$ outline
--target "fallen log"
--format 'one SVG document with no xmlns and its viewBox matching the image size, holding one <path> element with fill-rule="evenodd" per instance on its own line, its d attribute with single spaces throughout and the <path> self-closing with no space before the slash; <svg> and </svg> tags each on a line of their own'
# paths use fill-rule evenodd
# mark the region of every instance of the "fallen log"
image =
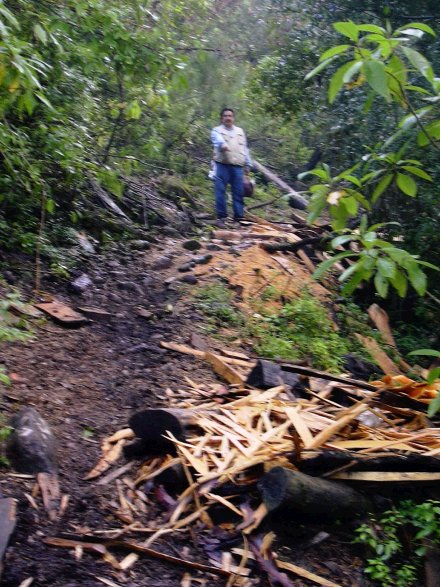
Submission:
<svg viewBox="0 0 440 587">
<path fill-rule="evenodd" d="M 281 363 L 281 367 L 283 370 L 303 375 L 324 379 L 357 387 L 371 391 L 377 391 L 377 387 L 363 381 L 339 376 L 326 372 L 317 370 L 299 365 L 288 363 Z"/>
<path fill-rule="evenodd" d="M 349 519 L 367 512 L 370 506 L 369 502 L 362 494 L 348 486 L 314 477 L 282 467 L 274 467 L 259 481 L 258 485 L 263 501 L 269 512 L 297 514 L 303 518 L 325 520 Z"/>
<path fill-rule="evenodd" d="M 264 175 L 267 179 L 273 183 L 282 190 L 286 192 L 289 196 L 289 202 L 292 207 L 301 210 L 305 210 L 308 205 L 308 201 L 295 190 L 284 181 L 266 167 L 257 161 L 253 160 L 253 167 L 258 171 Z"/>
<path fill-rule="evenodd" d="M 284 243 L 260 243 L 260 247 L 267 251 L 272 253 L 277 251 L 288 252 L 295 252 L 307 245 L 315 245 L 319 243 L 323 245 L 331 240 L 331 236 L 320 236 L 316 237 L 310 237 L 302 239 L 296 242 Z"/>
</svg>

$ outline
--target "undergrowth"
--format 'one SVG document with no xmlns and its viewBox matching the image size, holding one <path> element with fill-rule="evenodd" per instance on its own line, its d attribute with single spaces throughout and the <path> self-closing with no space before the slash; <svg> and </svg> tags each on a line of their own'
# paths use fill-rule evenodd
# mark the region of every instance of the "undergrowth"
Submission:
<svg viewBox="0 0 440 587">
<path fill-rule="evenodd" d="M 265 308 L 264 302 L 272 302 L 280 297 L 275 288 L 270 286 L 261 293 L 258 299 L 253 300 L 253 307 L 259 311 L 250 316 L 243 313 L 234 304 L 234 292 L 221 282 L 215 282 L 200 289 L 196 297 L 196 305 L 208 318 L 207 330 L 212 334 L 217 334 L 220 327 L 236 328 L 238 334 L 250 342 L 259 356 L 271 359 L 282 359 L 295 361 L 307 360 L 313 367 L 330 371 L 339 371 L 345 356 L 349 351 L 348 345 L 335 329 L 325 306 L 315 299 L 309 292 L 305 291 L 297 299 L 285 301 L 281 308 L 276 311 Z"/>
<path fill-rule="evenodd" d="M 349 351 L 347 343 L 336 331 L 333 323 L 329 317 L 327 308 L 305 290 L 300 297 L 286 302 L 278 312 L 260 316 L 254 316 L 248 324 L 249 335 L 256 339 L 255 349 L 258 354 L 266 358 L 278 358 L 295 361 L 302 360 L 307 360 L 313 367 L 330 371 L 338 371 L 342 366 L 345 356 Z"/>
<path fill-rule="evenodd" d="M 417 504 L 410 500 L 401 502 L 397 507 L 385 512 L 378 520 L 372 516 L 369 522 L 360 526 L 356 531 L 357 535 L 354 541 L 366 546 L 370 552 L 365 572 L 382 587 L 409 587 L 417 584 L 419 572 L 423 563 L 423 558 L 430 548 L 437 548 L 440 544 L 440 502 L 432 500 Z"/>
</svg>

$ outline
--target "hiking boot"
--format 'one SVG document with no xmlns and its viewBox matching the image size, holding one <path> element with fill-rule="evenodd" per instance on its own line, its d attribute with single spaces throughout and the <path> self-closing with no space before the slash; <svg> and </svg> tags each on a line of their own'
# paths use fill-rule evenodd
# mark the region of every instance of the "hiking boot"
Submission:
<svg viewBox="0 0 440 587">
<path fill-rule="evenodd" d="M 219 228 L 225 228 L 226 224 L 225 219 L 223 218 L 218 218 L 214 223 L 215 226 Z"/>
</svg>

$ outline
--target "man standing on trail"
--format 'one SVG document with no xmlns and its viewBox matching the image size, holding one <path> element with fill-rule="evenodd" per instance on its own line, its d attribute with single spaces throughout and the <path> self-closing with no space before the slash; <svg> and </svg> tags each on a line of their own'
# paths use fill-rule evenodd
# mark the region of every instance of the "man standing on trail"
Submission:
<svg viewBox="0 0 440 587">
<path fill-rule="evenodd" d="M 214 146 L 215 176 L 215 205 L 217 217 L 217 225 L 223 227 L 227 216 L 227 208 L 226 189 L 228 184 L 231 185 L 234 220 L 239 221 L 244 218 L 243 185 L 243 173 L 248 174 L 251 163 L 245 133 L 241 128 L 234 125 L 235 117 L 232 108 L 224 108 L 220 113 L 221 124 L 213 129 L 211 133 L 211 140 Z"/>
</svg>

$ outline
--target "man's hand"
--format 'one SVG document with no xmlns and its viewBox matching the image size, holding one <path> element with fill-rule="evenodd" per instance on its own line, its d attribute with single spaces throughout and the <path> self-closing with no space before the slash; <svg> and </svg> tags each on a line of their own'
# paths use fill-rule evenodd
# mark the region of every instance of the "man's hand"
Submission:
<svg viewBox="0 0 440 587">
<path fill-rule="evenodd" d="M 244 169 L 244 174 L 247 176 L 249 176 L 250 172 L 250 168 L 247 166 L 245 166 Z"/>
</svg>

